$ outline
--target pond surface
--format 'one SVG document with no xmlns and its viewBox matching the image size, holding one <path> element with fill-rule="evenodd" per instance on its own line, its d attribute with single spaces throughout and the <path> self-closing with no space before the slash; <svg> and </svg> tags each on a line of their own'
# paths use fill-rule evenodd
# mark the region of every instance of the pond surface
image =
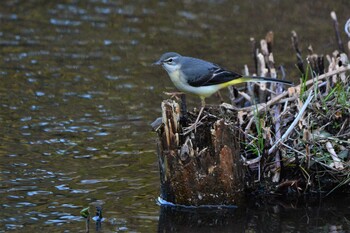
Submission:
<svg viewBox="0 0 350 233">
<path fill-rule="evenodd" d="M 156 153 L 156 135 L 151 130 L 150 123 L 160 115 L 160 103 L 166 97 L 162 92 L 175 90 L 165 72 L 150 65 L 164 52 L 173 51 L 210 60 L 240 72 L 244 64 L 253 65 L 249 37 L 263 38 L 269 29 L 275 32 L 275 59 L 277 64 L 284 64 L 290 74 L 295 74 L 295 56 L 290 44 L 290 32 L 295 29 L 300 37 L 300 44 L 305 55 L 307 46 L 311 43 L 317 53 L 331 53 L 336 47 L 332 25 L 329 15 L 331 10 L 336 10 L 342 28 L 349 16 L 350 4 L 349 0 L 333 1 L 243 1 L 233 3 L 229 1 L 154 1 L 64 0 L 2 0 L 0 9 L 0 232 L 85 232 L 85 219 L 79 215 L 83 208 L 90 206 L 94 216 L 94 206 L 102 206 L 103 219 L 101 232 L 316 232 L 328 232 L 335 228 L 340 232 L 349 231 L 350 211 L 349 197 L 340 197 L 334 200 L 313 205 L 287 205 L 273 203 L 258 207 L 240 207 L 236 210 L 186 211 L 159 207 L 156 203 L 159 192 L 159 178 Z M 190 107 L 198 106 L 200 101 L 194 97 L 188 97 Z M 95 222 L 91 221 L 91 231 L 95 232 Z M 288 79 L 297 80 L 296 76 L 289 75 Z M 217 102 L 214 97 L 208 101 Z"/>
</svg>

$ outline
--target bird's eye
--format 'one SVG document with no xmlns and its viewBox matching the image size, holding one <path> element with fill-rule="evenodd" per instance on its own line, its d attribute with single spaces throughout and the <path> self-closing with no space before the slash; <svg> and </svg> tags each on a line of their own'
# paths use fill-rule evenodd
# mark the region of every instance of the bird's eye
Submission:
<svg viewBox="0 0 350 233">
<path fill-rule="evenodd" d="M 165 61 L 166 63 L 170 63 L 174 61 L 172 60 L 174 59 L 170 58 Z"/>
</svg>

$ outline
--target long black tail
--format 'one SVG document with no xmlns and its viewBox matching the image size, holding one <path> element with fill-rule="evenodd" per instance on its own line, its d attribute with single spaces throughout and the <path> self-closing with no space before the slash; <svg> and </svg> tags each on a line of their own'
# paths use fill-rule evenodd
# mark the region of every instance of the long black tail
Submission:
<svg viewBox="0 0 350 233">
<path fill-rule="evenodd" d="M 274 82 L 281 83 L 289 85 L 293 85 L 293 83 L 289 81 L 277 79 L 275 78 L 269 78 L 256 76 L 252 76 L 250 77 L 243 77 L 244 79 L 248 79 L 247 82 Z"/>
</svg>

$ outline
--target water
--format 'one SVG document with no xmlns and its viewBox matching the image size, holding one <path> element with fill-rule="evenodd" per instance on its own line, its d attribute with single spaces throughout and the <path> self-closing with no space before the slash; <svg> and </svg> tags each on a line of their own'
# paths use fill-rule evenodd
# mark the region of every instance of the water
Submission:
<svg viewBox="0 0 350 233">
<path fill-rule="evenodd" d="M 273 231 L 294 232 L 328 230 L 334 225 L 349 231 L 349 215 L 348 198 L 343 197 L 328 204 L 316 205 L 320 214 L 316 216 L 313 207 L 297 206 L 290 208 L 273 203 L 262 208 L 246 208 L 235 210 L 206 212 L 175 210 L 171 208 L 161 208 L 155 203 L 159 193 L 159 179 L 156 154 L 156 135 L 151 132 L 150 123 L 160 115 L 160 103 L 165 97 L 162 91 L 174 91 L 173 87 L 164 72 L 149 65 L 165 51 L 173 51 L 210 60 L 238 71 L 246 64 L 252 65 L 249 37 L 253 36 L 259 39 L 269 30 L 275 31 L 275 60 L 293 73 L 295 59 L 290 44 L 290 30 L 297 30 L 304 53 L 308 44 L 312 43 L 316 52 L 329 53 L 336 48 L 329 11 L 336 10 L 341 26 L 346 22 L 350 5 L 348 1 L 326 1 L 311 3 L 300 1 L 245 1 L 233 3 L 226 1 L 189 1 L 179 2 L 90 0 L 76 1 L 2 0 L 0 9 L 0 232 L 85 232 L 85 219 L 80 216 L 80 211 L 89 205 L 93 216 L 95 206 L 103 206 L 102 232 L 132 232 L 181 231 L 178 225 L 188 232 L 235 232 L 249 231 L 272 232 L 267 226 L 286 226 Z M 189 97 L 189 106 L 197 106 L 200 102 L 194 97 Z M 95 222 L 91 221 L 90 226 L 94 232 Z M 214 96 L 209 101 L 216 103 Z M 295 214 L 301 217 L 296 220 Z"/>
</svg>

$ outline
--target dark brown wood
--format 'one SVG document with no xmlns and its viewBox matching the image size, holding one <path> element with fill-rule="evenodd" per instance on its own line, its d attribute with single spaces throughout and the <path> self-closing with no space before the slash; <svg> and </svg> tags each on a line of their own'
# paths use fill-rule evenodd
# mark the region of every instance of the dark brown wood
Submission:
<svg viewBox="0 0 350 233">
<path fill-rule="evenodd" d="M 337 39 L 338 49 L 342 52 L 346 51 L 345 50 L 344 47 L 340 34 L 339 29 L 339 25 L 336 14 L 333 10 L 331 13 L 331 17 L 333 21 L 333 28 L 334 26 L 336 41 Z"/>
<path fill-rule="evenodd" d="M 254 69 L 253 73 L 257 73 L 258 71 L 258 60 L 257 56 L 258 52 L 256 40 L 254 38 L 250 38 L 252 49 L 252 55 L 254 63 Z"/>
<path fill-rule="evenodd" d="M 159 129 L 158 157 L 159 161 L 161 186 L 161 198 L 169 202 L 176 204 L 196 206 L 205 205 L 233 205 L 241 203 L 244 189 L 244 168 L 240 156 L 239 130 L 231 123 L 227 124 L 224 119 L 219 119 L 207 117 L 203 123 L 187 135 L 183 135 L 181 125 L 179 124 L 180 114 L 179 105 L 174 101 L 167 100 L 162 102 L 162 120 L 163 124 Z"/>
<path fill-rule="evenodd" d="M 302 75 L 306 74 L 305 73 L 304 64 L 302 56 L 301 51 L 299 48 L 299 43 L 297 33 L 294 31 L 292 31 L 292 34 L 291 39 L 293 47 L 296 53 L 297 61 L 297 66 Z"/>
</svg>

